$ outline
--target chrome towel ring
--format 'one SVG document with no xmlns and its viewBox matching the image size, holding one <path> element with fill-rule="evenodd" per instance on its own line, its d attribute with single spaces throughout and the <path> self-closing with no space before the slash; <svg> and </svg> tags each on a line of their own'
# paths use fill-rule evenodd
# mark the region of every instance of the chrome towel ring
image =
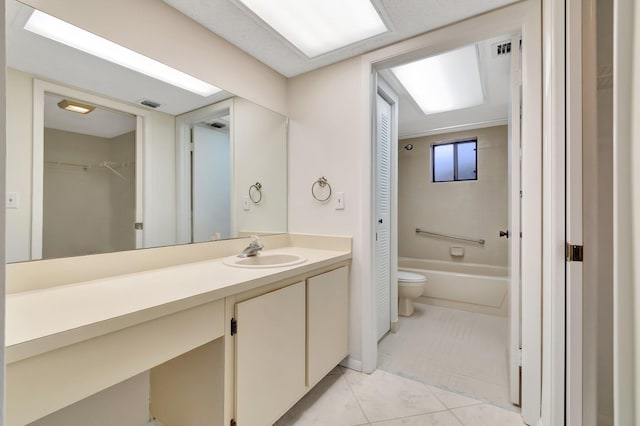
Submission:
<svg viewBox="0 0 640 426">
<path fill-rule="evenodd" d="M 326 202 L 330 198 L 332 194 L 332 190 L 331 186 L 326 178 L 327 177 L 322 176 L 316 181 L 312 184 L 311 191 L 312 195 L 314 199 L 320 202 Z M 328 194 L 323 198 L 316 195 L 316 191 L 318 191 L 318 186 L 320 189 L 328 187 Z"/>
<path fill-rule="evenodd" d="M 251 201 L 255 204 L 261 203 L 260 202 L 262 198 L 262 194 L 261 190 L 263 185 L 259 182 L 257 182 L 249 187 L 249 197 Z"/>
</svg>

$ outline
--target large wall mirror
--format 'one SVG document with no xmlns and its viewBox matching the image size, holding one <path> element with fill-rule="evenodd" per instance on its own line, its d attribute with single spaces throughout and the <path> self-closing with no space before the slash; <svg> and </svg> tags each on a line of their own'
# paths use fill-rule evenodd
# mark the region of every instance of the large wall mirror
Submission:
<svg viewBox="0 0 640 426">
<path fill-rule="evenodd" d="M 222 90 L 209 94 L 196 94 L 86 53 L 25 29 L 35 9 L 13 0 L 6 3 L 7 52 L 7 190 L 12 201 L 7 206 L 7 261 L 11 262 L 83 255 L 239 237 L 254 234 L 287 232 L 287 117 Z"/>
</svg>

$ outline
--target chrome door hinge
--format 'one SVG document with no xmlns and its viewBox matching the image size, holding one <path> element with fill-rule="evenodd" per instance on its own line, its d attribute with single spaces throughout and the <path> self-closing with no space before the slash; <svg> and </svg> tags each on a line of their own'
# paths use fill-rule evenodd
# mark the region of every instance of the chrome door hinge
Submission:
<svg viewBox="0 0 640 426">
<path fill-rule="evenodd" d="M 583 262 L 583 245 L 574 245 L 566 242 L 566 248 L 565 253 L 567 262 L 574 262 L 572 261 Z"/>
<path fill-rule="evenodd" d="M 134 229 L 137 230 L 143 230 L 143 223 L 141 222 L 136 222 L 134 225 Z"/>
</svg>

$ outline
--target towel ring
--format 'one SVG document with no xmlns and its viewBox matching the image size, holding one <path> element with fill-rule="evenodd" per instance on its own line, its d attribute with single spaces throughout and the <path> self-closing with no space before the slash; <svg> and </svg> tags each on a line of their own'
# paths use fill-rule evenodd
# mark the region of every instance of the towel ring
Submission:
<svg viewBox="0 0 640 426">
<path fill-rule="evenodd" d="M 249 197 L 251 201 L 255 204 L 261 203 L 260 202 L 262 198 L 262 191 L 261 193 L 262 184 L 259 182 L 257 182 L 249 187 Z M 257 195 L 254 194 L 257 192 Z"/>
<path fill-rule="evenodd" d="M 314 199 L 320 202 L 326 202 L 330 198 L 332 194 L 332 190 L 331 186 L 326 178 L 327 177 L 322 176 L 316 181 L 312 184 L 311 191 L 312 195 Z M 315 190 L 317 185 L 321 188 L 328 187 L 329 191 L 328 195 L 324 198 L 320 198 L 316 195 Z"/>
</svg>

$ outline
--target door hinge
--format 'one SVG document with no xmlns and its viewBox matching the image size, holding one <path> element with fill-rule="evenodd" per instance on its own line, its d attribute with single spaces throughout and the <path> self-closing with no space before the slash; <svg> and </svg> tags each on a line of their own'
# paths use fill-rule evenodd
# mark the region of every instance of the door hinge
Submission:
<svg viewBox="0 0 640 426">
<path fill-rule="evenodd" d="M 571 262 L 575 261 L 582 262 L 583 260 L 583 245 L 573 245 L 569 243 L 566 243 L 566 249 L 565 253 L 567 262 Z"/>
<path fill-rule="evenodd" d="M 519 348 L 517 353 L 518 359 L 518 366 L 522 367 L 522 348 Z"/>
<path fill-rule="evenodd" d="M 143 230 L 143 223 L 141 222 L 136 222 L 134 225 L 134 229 L 137 230 Z"/>
<path fill-rule="evenodd" d="M 233 319 L 232 317 L 230 325 L 231 330 L 231 334 L 233 337 L 236 333 L 237 335 L 237 321 L 234 317 Z"/>
<path fill-rule="evenodd" d="M 231 419 L 230 424 L 230 426 L 237 426 L 237 424 L 235 420 L 233 419 Z"/>
</svg>

